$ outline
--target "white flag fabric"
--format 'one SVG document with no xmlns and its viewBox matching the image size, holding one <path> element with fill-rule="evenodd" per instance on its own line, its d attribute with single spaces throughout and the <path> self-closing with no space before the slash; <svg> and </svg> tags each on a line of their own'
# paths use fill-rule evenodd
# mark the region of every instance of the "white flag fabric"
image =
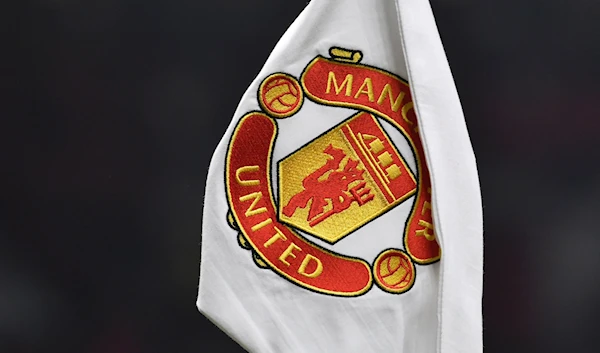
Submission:
<svg viewBox="0 0 600 353">
<path fill-rule="evenodd" d="M 313 0 L 286 32 L 243 97 L 224 136 L 213 155 L 207 179 L 203 221 L 198 309 L 249 352 L 323 352 L 482 353 L 482 273 L 483 261 L 482 210 L 476 164 L 456 90 L 428 0 Z"/>
</svg>

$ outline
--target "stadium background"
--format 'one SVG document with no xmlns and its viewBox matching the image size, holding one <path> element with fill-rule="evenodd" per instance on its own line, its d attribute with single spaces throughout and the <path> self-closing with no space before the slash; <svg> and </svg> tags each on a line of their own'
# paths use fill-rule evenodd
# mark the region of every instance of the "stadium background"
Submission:
<svg viewBox="0 0 600 353">
<path fill-rule="evenodd" d="M 151 353 L 242 352 L 239 348 L 195 310 L 203 189 L 210 156 L 223 133 L 240 98 L 280 36 L 307 3 L 299 0 L 144 1 L 105 0 L 100 2 L 63 0 L 22 0 L 2 10 L 2 91 L 0 143 L 2 194 L 0 205 L 0 351 L 8 353 Z M 432 0 L 435 14 L 462 100 L 479 165 L 486 220 L 485 335 L 486 352 L 597 352 L 600 306 L 598 211 L 600 207 L 599 71 L 600 53 L 600 2 L 590 0 L 502 1 L 480 0 Z"/>
</svg>

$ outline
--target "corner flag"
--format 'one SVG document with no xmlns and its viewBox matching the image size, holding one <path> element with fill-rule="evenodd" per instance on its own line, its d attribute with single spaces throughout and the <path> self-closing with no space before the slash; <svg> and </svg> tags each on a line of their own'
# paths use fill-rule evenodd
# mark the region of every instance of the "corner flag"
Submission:
<svg viewBox="0 0 600 353">
<path fill-rule="evenodd" d="M 313 0 L 280 40 L 258 76 L 242 98 L 229 127 L 214 154 L 208 174 L 203 220 L 200 281 L 197 305 L 200 311 L 249 352 L 323 352 L 482 353 L 482 316 L 481 311 L 483 252 L 482 209 L 476 164 L 457 93 L 428 0 Z"/>
</svg>

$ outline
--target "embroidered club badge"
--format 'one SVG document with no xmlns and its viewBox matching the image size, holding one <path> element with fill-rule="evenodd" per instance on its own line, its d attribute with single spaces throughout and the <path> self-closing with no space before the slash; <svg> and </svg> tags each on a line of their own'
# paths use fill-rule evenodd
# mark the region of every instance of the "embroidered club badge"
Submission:
<svg viewBox="0 0 600 353">
<path fill-rule="evenodd" d="M 416 279 L 416 264 L 427 265 L 440 260 L 441 250 L 436 240 L 432 217 L 430 182 L 409 87 L 402 78 L 382 69 L 361 64 L 363 52 L 334 47 L 329 50 L 329 58 L 319 55 L 309 63 L 298 79 L 286 73 L 274 73 L 265 78 L 258 89 L 257 96 L 261 110 L 247 113 L 238 123 L 230 141 L 226 161 L 225 176 L 228 201 L 230 209 L 227 218 L 229 225 L 237 231 L 240 247 L 251 251 L 253 260 L 259 267 L 271 270 L 295 284 L 318 293 L 340 296 L 358 296 L 370 290 L 374 283 L 386 293 L 399 294 L 410 290 Z M 273 150 L 278 136 L 278 119 L 292 119 L 301 110 L 305 99 L 325 106 L 349 108 L 358 111 L 282 159 L 273 162 Z M 398 236 L 403 238 L 404 249 L 384 248 L 375 258 L 363 259 L 336 252 L 336 244 L 414 196 L 413 206 L 403 229 L 398 228 Z M 381 122 L 393 127 L 408 141 L 417 167 L 412 170 Z M 328 247 L 320 246 L 318 242 L 326 243 Z"/>
</svg>

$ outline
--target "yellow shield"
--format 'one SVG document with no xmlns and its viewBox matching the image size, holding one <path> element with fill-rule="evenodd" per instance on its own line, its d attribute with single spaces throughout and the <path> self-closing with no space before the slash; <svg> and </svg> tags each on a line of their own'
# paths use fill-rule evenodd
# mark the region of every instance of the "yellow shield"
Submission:
<svg viewBox="0 0 600 353">
<path fill-rule="evenodd" d="M 374 116 L 368 113 L 359 113 L 330 130 L 279 162 L 279 217 L 282 222 L 315 236 L 329 243 L 335 243 L 362 226 L 404 201 L 416 192 L 417 185 L 413 174 L 387 134 Z"/>
</svg>

